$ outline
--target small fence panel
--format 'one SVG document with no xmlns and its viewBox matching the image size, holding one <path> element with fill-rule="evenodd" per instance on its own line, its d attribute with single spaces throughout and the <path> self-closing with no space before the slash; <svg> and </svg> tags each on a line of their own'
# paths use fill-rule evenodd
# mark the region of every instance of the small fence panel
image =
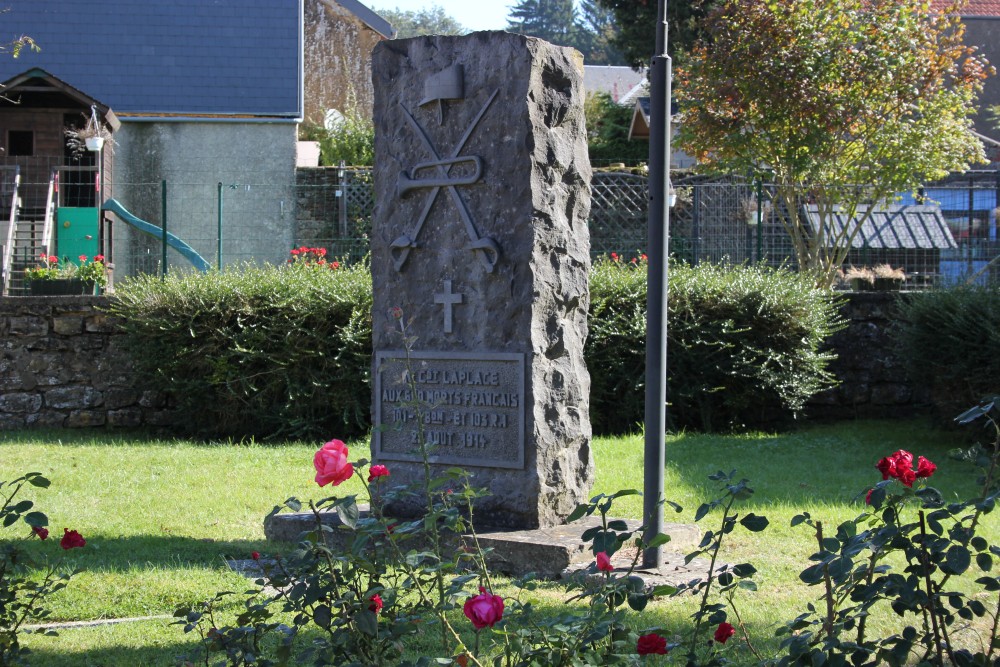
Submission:
<svg viewBox="0 0 1000 667">
<path fill-rule="evenodd" d="M 249 185 L 217 189 L 216 184 L 167 183 L 168 229 L 197 250 L 212 266 L 240 261 L 284 261 L 293 247 L 325 247 L 330 257 L 351 263 L 368 255 L 375 193 L 370 169 L 300 169 L 294 185 L 278 186 L 248 179 Z M 770 185 L 751 183 L 737 178 L 712 180 L 698 176 L 674 179 L 673 188 L 677 203 L 670 209 L 669 249 L 673 259 L 690 263 L 764 263 L 795 268 L 795 256 L 786 227 L 788 217 Z M 900 204 L 932 203 L 939 207 L 954 247 L 929 249 L 858 246 L 852 250 L 847 263 L 857 265 L 891 264 L 907 271 L 912 287 L 969 281 L 981 284 L 1000 284 L 1000 238 L 997 211 L 1000 176 L 995 172 L 981 172 L 931 184 L 901 199 Z M 648 192 L 646 175 L 614 172 L 595 172 L 591 186 L 592 203 L 589 221 L 593 257 L 615 254 L 629 259 L 646 252 Z M 119 275 L 162 271 L 162 238 L 156 234 L 139 234 L 116 218 L 112 229 Z M 116 183 L 115 193 L 127 193 L 136 215 L 159 227 L 162 214 L 161 183 Z M 183 266 L 185 261 L 172 246 L 168 253 L 168 267 Z"/>
</svg>

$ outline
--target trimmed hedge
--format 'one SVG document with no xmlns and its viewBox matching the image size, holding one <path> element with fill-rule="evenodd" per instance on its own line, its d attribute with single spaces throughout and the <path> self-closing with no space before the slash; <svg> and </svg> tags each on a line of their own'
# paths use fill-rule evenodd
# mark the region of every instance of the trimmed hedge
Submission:
<svg viewBox="0 0 1000 667">
<path fill-rule="evenodd" d="M 119 286 L 110 310 L 120 317 L 136 367 L 152 385 L 168 392 L 193 432 L 216 437 L 310 438 L 336 433 L 344 437 L 364 434 L 370 427 L 371 285 L 367 264 L 332 271 L 324 265 L 297 264 L 281 267 L 248 265 L 205 274 L 170 275 L 165 281 L 150 275 L 129 280 Z"/>
<path fill-rule="evenodd" d="M 901 323 L 897 330 L 901 357 L 911 378 L 916 384 L 929 388 L 937 415 L 950 420 L 971 405 L 977 405 L 983 398 L 997 393 L 1000 374 L 1000 289 L 974 286 L 963 286 L 953 288 L 906 294 L 899 302 Z"/>
<path fill-rule="evenodd" d="M 214 437 L 307 438 L 360 435 L 370 428 L 371 282 L 366 264 L 333 271 L 305 264 L 280 267 L 245 266 L 206 274 L 132 279 L 119 286 L 111 311 L 120 318 L 138 370 L 172 398 L 192 432 Z M 808 397 L 834 384 L 827 367 L 832 355 L 820 351 L 824 339 L 840 325 L 832 298 L 792 272 L 756 267 L 721 268 L 705 265 L 693 268 L 676 264 L 671 270 L 668 355 L 670 412 L 674 428 L 730 429 L 763 425 L 800 410 Z M 637 429 L 643 420 L 646 274 L 643 265 L 598 260 L 591 273 L 591 328 L 585 352 L 592 379 L 591 415 L 596 433 L 620 433 Z"/>
<path fill-rule="evenodd" d="M 828 292 L 817 290 L 809 279 L 789 271 L 761 266 L 726 267 L 704 264 L 694 267 L 675 262 L 670 268 L 668 306 L 668 411 L 671 428 L 690 428 L 707 431 L 741 429 L 771 425 L 800 411 L 809 397 L 836 384 L 828 365 L 834 356 L 821 348 L 828 335 L 842 327 L 837 304 Z M 595 433 L 619 433 L 637 429 L 643 420 L 644 402 L 646 272 L 642 263 L 601 260 L 594 264 L 591 281 L 590 331 L 586 355 L 592 378 L 591 413 Z"/>
</svg>

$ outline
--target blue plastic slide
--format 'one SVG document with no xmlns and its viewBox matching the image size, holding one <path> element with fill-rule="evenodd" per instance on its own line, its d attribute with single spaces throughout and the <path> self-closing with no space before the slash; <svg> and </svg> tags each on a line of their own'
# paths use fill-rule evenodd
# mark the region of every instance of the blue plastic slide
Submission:
<svg viewBox="0 0 1000 667">
<path fill-rule="evenodd" d="M 109 211 L 118 216 L 121 220 L 137 229 L 158 239 L 162 239 L 164 233 L 160 227 L 139 218 L 132 214 L 119 202 L 112 198 L 104 202 L 103 210 Z M 166 236 L 167 245 L 176 250 L 196 268 L 201 271 L 208 271 L 210 267 L 209 263 L 197 253 L 194 249 L 181 239 L 168 232 Z"/>
</svg>

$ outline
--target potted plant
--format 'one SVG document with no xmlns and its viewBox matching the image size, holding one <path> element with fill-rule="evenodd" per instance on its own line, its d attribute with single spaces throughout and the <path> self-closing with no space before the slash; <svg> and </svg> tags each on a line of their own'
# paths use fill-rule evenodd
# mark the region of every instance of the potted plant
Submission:
<svg viewBox="0 0 1000 667">
<path fill-rule="evenodd" d="M 76 153 L 80 153 L 85 150 L 99 152 L 107 144 L 112 153 L 114 144 L 111 131 L 97 118 L 96 107 L 92 106 L 90 117 L 84 116 L 85 122 L 82 128 L 69 128 L 65 130 L 69 147 Z"/>
<path fill-rule="evenodd" d="M 25 269 L 25 276 L 31 294 L 35 296 L 76 295 L 99 294 L 107 284 L 107 270 L 103 255 L 97 255 L 90 261 L 86 255 L 79 255 L 79 266 L 64 259 L 62 264 L 57 256 L 41 253 L 41 265 Z"/>
<path fill-rule="evenodd" d="M 887 264 L 881 264 L 874 267 L 873 271 L 874 275 L 874 279 L 873 283 L 876 291 L 899 291 L 906 277 L 905 271 L 901 268 L 894 268 Z"/>
<path fill-rule="evenodd" d="M 844 274 L 843 279 L 852 291 L 873 291 L 875 282 L 875 274 L 873 270 L 867 267 L 857 267 L 851 266 Z"/>
</svg>

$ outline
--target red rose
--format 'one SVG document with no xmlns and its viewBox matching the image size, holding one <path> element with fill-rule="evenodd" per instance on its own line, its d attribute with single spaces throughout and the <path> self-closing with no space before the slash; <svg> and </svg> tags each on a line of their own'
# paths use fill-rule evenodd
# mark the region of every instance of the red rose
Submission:
<svg viewBox="0 0 1000 667">
<path fill-rule="evenodd" d="M 611 251 L 610 256 L 611 260 L 615 262 L 619 261 L 619 257 L 617 253 Z"/>
<path fill-rule="evenodd" d="M 910 468 L 904 468 L 898 471 L 897 477 L 904 486 L 911 487 L 916 478 L 916 473 Z"/>
<path fill-rule="evenodd" d="M 370 467 L 369 472 L 368 482 L 370 483 L 380 477 L 387 476 L 390 474 L 386 466 L 379 464 L 375 464 Z"/>
<path fill-rule="evenodd" d="M 905 450 L 898 450 L 891 456 L 895 461 L 897 472 L 902 468 L 912 468 L 913 460 L 913 455 Z"/>
<path fill-rule="evenodd" d="M 378 594 L 374 594 L 369 598 L 370 602 L 369 607 L 368 605 L 369 610 L 376 614 L 380 612 L 383 607 L 383 602 L 381 598 Z"/>
<path fill-rule="evenodd" d="M 726 622 L 722 622 L 715 631 L 714 636 L 715 641 L 723 644 L 727 642 L 729 638 L 735 635 L 735 628 L 730 624 Z"/>
<path fill-rule="evenodd" d="M 251 558 L 255 561 L 260 559 L 260 553 L 256 551 L 252 551 L 251 554 Z"/>
<path fill-rule="evenodd" d="M 637 653 L 640 655 L 649 655 L 653 654 L 664 655 L 668 654 L 666 639 L 658 634 L 652 633 L 638 637 L 637 645 Z"/>
<path fill-rule="evenodd" d="M 933 475 L 936 470 L 936 465 L 921 455 L 918 460 L 916 475 L 917 478 L 927 478 Z"/>
<path fill-rule="evenodd" d="M 610 560 L 606 552 L 601 551 L 596 554 L 596 563 L 598 571 L 607 572 L 611 572 L 615 569 Z"/>
<path fill-rule="evenodd" d="M 75 530 L 64 529 L 64 535 L 60 541 L 60 545 L 65 551 L 74 548 L 86 546 L 86 542 L 80 533 Z"/>
<path fill-rule="evenodd" d="M 94 261 L 97 262 L 103 262 L 105 258 L 103 255 L 99 254 L 94 257 Z"/>
<path fill-rule="evenodd" d="M 894 459 L 887 457 L 882 457 L 875 466 L 881 472 L 883 481 L 896 476 L 896 468 Z"/>
<path fill-rule="evenodd" d="M 86 262 L 88 258 L 87 255 L 79 255 L 78 259 L 79 259 L 80 262 Z"/>
<path fill-rule="evenodd" d="M 48 539 L 49 534 L 49 530 L 45 528 L 36 526 L 32 528 L 33 532 L 42 540 Z"/>
<path fill-rule="evenodd" d="M 491 627 L 503 617 L 504 603 L 502 597 L 487 592 L 485 588 L 481 586 L 479 595 L 470 598 L 464 603 L 463 612 L 477 630 L 487 627 Z"/>
<path fill-rule="evenodd" d="M 353 474 L 353 465 L 347 461 L 348 449 L 342 441 L 334 439 L 324 444 L 322 448 L 314 454 L 314 466 L 316 473 L 315 482 L 322 487 L 332 482 L 335 487 L 350 478 Z"/>
<path fill-rule="evenodd" d="M 874 487 L 867 492 L 865 500 L 865 503 L 869 505 L 871 504 L 871 497 L 874 490 Z"/>
</svg>

